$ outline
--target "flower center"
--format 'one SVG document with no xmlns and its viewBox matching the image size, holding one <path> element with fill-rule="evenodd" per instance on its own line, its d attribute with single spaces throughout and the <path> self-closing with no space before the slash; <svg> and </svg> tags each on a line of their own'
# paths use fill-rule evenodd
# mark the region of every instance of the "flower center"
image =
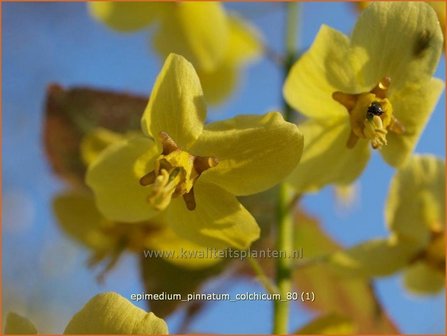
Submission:
<svg viewBox="0 0 447 336">
<path fill-rule="evenodd" d="M 155 160 L 155 166 L 154 170 L 143 176 L 140 180 L 141 186 L 150 186 L 150 191 L 148 197 L 148 203 L 157 210 L 164 210 L 169 204 L 172 198 L 183 196 L 186 205 L 189 210 L 194 210 L 196 206 L 193 187 L 195 182 L 202 172 L 217 165 L 217 159 L 210 157 L 204 157 L 194 156 L 185 151 L 181 150 L 170 136 L 164 132 L 160 132 L 159 140 L 163 146 L 163 150 L 159 157 Z"/>
<path fill-rule="evenodd" d="M 390 83 L 390 79 L 386 77 L 373 89 L 369 92 L 357 94 L 349 94 L 335 91 L 332 95 L 333 99 L 345 106 L 350 116 L 351 133 L 347 142 L 348 148 L 354 148 L 360 137 L 369 140 L 373 149 L 380 149 L 387 144 L 387 135 L 389 130 L 398 134 L 403 134 L 405 130 L 402 124 L 394 117 L 392 105 L 387 97 L 387 93 Z"/>
</svg>

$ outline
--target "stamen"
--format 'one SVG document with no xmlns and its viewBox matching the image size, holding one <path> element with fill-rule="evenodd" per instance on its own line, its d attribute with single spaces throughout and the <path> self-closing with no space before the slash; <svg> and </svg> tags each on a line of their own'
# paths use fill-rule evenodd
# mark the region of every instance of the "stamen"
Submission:
<svg viewBox="0 0 447 336">
<path fill-rule="evenodd" d="M 388 129 L 394 133 L 400 135 L 404 134 L 406 131 L 405 127 L 398 119 L 393 116 L 392 116 L 390 125 L 389 125 Z"/>
<path fill-rule="evenodd" d="M 198 156 L 194 158 L 194 167 L 197 172 L 199 175 L 204 171 L 210 168 L 217 166 L 218 162 L 219 161 L 215 158 L 211 157 L 200 157 Z"/>
<path fill-rule="evenodd" d="M 345 106 L 350 114 L 351 110 L 355 107 L 359 95 L 353 94 L 347 94 L 337 91 L 332 94 L 332 98 L 344 106 Z"/>
<path fill-rule="evenodd" d="M 189 192 L 183 195 L 183 198 L 186 206 L 188 210 L 192 211 L 193 210 L 196 208 L 196 205 L 194 193 L 194 188 L 192 188 Z"/>
<path fill-rule="evenodd" d="M 389 77 L 384 77 L 377 85 L 374 89 L 370 91 L 372 93 L 376 95 L 376 97 L 383 99 L 385 99 L 387 96 L 387 92 L 391 84 L 391 78 Z"/>
<path fill-rule="evenodd" d="M 364 124 L 364 131 L 365 137 L 371 140 L 371 144 L 374 149 L 379 149 L 383 146 L 387 144 L 386 136 L 387 132 L 383 125 L 382 120 L 379 116 L 375 115 L 372 119 L 365 119 Z"/>
<path fill-rule="evenodd" d="M 142 177 L 141 177 L 139 181 L 140 185 L 145 186 L 146 186 L 150 185 L 154 183 L 156 178 L 155 171 L 152 171 L 150 172 Z"/>
<path fill-rule="evenodd" d="M 351 129 L 347 143 L 347 148 L 353 148 L 361 137 L 370 141 L 373 148 L 378 150 L 387 144 L 386 136 L 389 130 L 400 135 L 405 132 L 405 128 L 393 115 L 393 110 L 392 105 L 387 96 L 392 80 L 388 77 L 384 77 L 371 91 L 362 93 L 350 94 L 337 91 L 332 94 L 332 98 L 344 106 L 347 110 L 349 114 Z"/>
<path fill-rule="evenodd" d="M 354 148 L 357 143 L 359 139 L 359 137 L 351 130 L 346 146 L 351 149 L 352 148 Z"/>
<path fill-rule="evenodd" d="M 194 184 L 201 174 L 206 170 L 214 167 L 218 164 L 218 160 L 213 157 L 206 157 L 194 156 L 180 149 L 172 138 L 165 132 L 160 132 L 159 136 L 159 140 L 163 147 L 162 152 L 159 157 L 155 160 L 154 170 L 141 177 L 139 181 L 143 187 L 150 186 L 149 193 L 147 200 L 156 210 L 163 210 L 168 206 L 172 198 L 183 196 L 186 206 L 190 210 L 194 210 L 196 206 L 193 189 Z"/>
<path fill-rule="evenodd" d="M 154 183 L 150 194 L 148 197 L 148 202 L 157 210 L 162 210 L 166 208 L 169 204 L 171 200 L 172 195 L 174 192 L 179 181 L 179 170 L 175 169 L 170 173 L 166 170 L 162 169 L 159 174 L 156 178 Z"/>
<path fill-rule="evenodd" d="M 173 139 L 165 132 L 160 132 L 159 136 L 159 140 L 163 147 L 162 155 L 167 155 L 173 152 L 174 151 L 179 149 L 177 145 Z"/>
</svg>

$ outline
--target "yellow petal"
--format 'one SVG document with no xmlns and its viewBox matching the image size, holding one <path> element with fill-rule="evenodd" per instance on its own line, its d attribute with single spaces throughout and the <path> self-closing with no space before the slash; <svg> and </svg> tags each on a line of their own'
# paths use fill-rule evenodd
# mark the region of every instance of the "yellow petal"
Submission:
<svg viewBox="0 0 447 336">
<path fill-rule="evenodd" d="M 245 249 L 249 247 L 252 242 L 259 238 L 260 230 L 255 220 L 252 216 L 239 202 L 235 197 L 223 189 L 215 185 L 201 182 L 200 177 L 194 188 L 196 207 L 194 210 L 188 210 L 182 198 L 173 199 L 170 206 L 167 210 L 166 217 L 168 223 L 179 236 L 200 245 L 218 249 L 222 249 L 230 247 L 240 249 Z"/>
<path fill-rule="evenodd" d="M 435 294 L 441 291 L 445 286 L 445 275 L 443 271 L 436 270 L 429 265 L 423 262 L 417 262 L 408 269 L 406 271 L 404 274 L 404 283 L 407 289 L 412 292 L 416 294 L 424 295 L 431 294 Z"/>
<path fill-rule="evenodd" d="M 225 11 L 222 5 L 217 2 L 177 2 L 163 21 L 154 36 L 154 47 L 164 58 L 171 53 L 183 55 L 197 67 L 207 71 L 213 70 L 222 60 L 227 49 L 229 30 L 228 23 Z"/>
<path fill-rule="evenodd" d="M 189 240 L 183 238 L 176 234 L 174 230 L 168 226 L 151 234 L 145 238 L 145 244 L 147 247 L 162 253 L 163 259 L 175 265 L 192 270 L 208 267 L 222 261 L 217 254 L 210 251 L 208 246 L 196 244 Z M 157 255 L 155 251 L 153 256 Z"/>
<path fill-rule="evenodd" d="M 443 1 L 431 1 L 427 3 L 429 3 L 435 11 L 438 17 L 441 27 L 441 29 L 443 33 L 445 32 L 446 22 L 446 3 Z"/>
<path fill-rule="evenodd" d="M 5 331 L 4 329 L 5 334 L 9 334 L 10 335 L 14 334 L 23 335 L 38 334 L 37 330 L 34 325 L 30 320 L 13 312 L 9 312 L 6 318 Z"/>
<path fill-rule="evenodd" d="M 229 38 L 228 47 L 223 62 L 227 64 L 240 65 L 260 57 L 263 52 L 263 43 L 259 32 L 240 17 L 235 14 L 228 16 L 229 32 Z"/>
<path fill-rule="evenodd" d="M 118 133 L 113 132 L 104 128 L 95 128 L 95 129 L 86 134 L 82 140 L 80 146 L 81 156 L 84 162 L 87 166 L 93 162 L 102 151 L 110 145 L 124 139 L 124 136 Z"/>
<path fill-rule="evenodd" d="M 166 4 L 138 2 L 103 2 L 96 1 L 87 3 L 90 14 L 97 20 L 118 31 L 129 32 L 141 29 L 150 24 L 158 18 L 160 18 L 163 12 L 167 8 Z"/>
<path fill-rule="evenodd" d="M 355 75 L 365 62 L 366 57 L 361 49 L 350 49 L 349 39 L 343 34 L 329 27 L 323 25 L 310 49 L 294 64 L 286 79 L 283 90 L 284 97 L 289 104 L 304 115 L 321 120 L 323 122 L 329 121 L 338 116 L 343 116 L 347 114 L 345 107 L 332 99 L 332 94 L 336 91 L 355 93 L 371 90 Z"/>
<path fill-rule="evenodd" d="M 272 112 L 265 115 L 248 115 L 240 116 L 224 121 L 212 123 L 207 125 L 204 132 L 191 150 L 194 155 L 217 157 L 219 162 L 217 166 L 206 171 L 198 179 L 217 184 L 228 191 L 236 195 L 247 195 L 263 191 L 277 184 L 289 174 L 297 165 L 301 156 L 303 143 L 303 137 L 296 125 L 284 121 L 281 115 L 277 112 Z"/>
<path fill-rule="evenodd" d="M 166 323 L 151 312 L 147 312 L 137 307 L 121 296 L 113 292 L 108 292 L 94 296 L 78 313 L 76 313 L 73 317 L 65 329 L 64 334 L 140 334 L 153 335 L 168 334 L 168 329 Z"/>
<path fill-rule="evenodd" d="M 324 125 L 314 121 L 310 120 L 302 124 L 300 128 L 303 132 L 305 145 L 302 158 L 299 164 L 287 180 L 294 188 L 298 192 L 303 192 L 316 191 L 329 184 L 334 184 L 343 185 L 350 184 L 361 174 L 369 159 L 370 155 L 368 143 L 361 138 L 354 148 L 347 148 L 346 143 L 350 135 L 349 122 L 346 115 L 346 117 L 332 124 Z"/>
<path fill-rule="evenodd" d="M 148 193 L 148 187 L 142 187 L 139 182 L 139 179 L 154 169 L 154 160 L 159 154 L 158 150 L 153 141 L 144 137 L 136 137 L 131 139 L 120 142 L 109 147 L 101 153 L 97 160 L 89 167 L 86 178 L 86 183 L 94 191 L 97 207 L 106 218 L 117 221 L 130 222 L 136 222 L 146 220 L 152 217 L 156 213 L 147 201 Z"/>
<path fill-rule="evenodd" d="M 241 67 L 246 63 L 260 57 L 263 51 L 263 47 L 260 36 L 255 30 L 239 17 L 232 15 L 228 17 L 230 29 L 228 47 L 222 62 L 212 70 L 208 71 L 199 68 L 197 69 L 207 103 L 214 104 L 218 104 L 222 102 L 237 89 L 237 85 L 239 82 Z"/>
<path fill-rule="evenodd" d="M 201 133 L 203 128 L 203 122 L 206 116 L 206 107 L 204 102 L 202 89 L 196 72 L 191 64 L 184 57 L 174 54 L 170 54 L 166 60 L 164 65 L 156 81 L 148 104 L 142 118 L 142 126 L 143 130 L 146 134 L 158 139 L 160 132 L 166 132 L 176 143 L 181 149 L 187 149 L 198 137 Z"/>
<path fill-rule="evenodd" d="M 204 72 L 206 71 L 198 71 L 199 78 L 202 84 L 204 94 L 206 102 L 210 104 L 217 104 L 222 102 L 230 95 L 236 90 L 239 79 L 239 70 L 236 66 L 232 65 L 228 65 L 225 63 L 219 66 L 212 71 Z"/>
<path fill-rule="evenodd" d="M 387 135 L 388 145 L 383 147 L 381 151 L 383 157 L 390 165 L 398 167 L 404 164 L 409 158 L 418 141 L 420 136 L 444 89 L 444 83 L 438 79 L 433 79 L 422 84 L 422 86 L 410 84 L 398 91 L 393 91 L 390 100 L 393 106 L 393 112 L 395 116 L 405 128 L 405 133 L 400 135 L 390 131 Z"/>
<path fill-rule="evenodd" d="M 412 157 L 408 164 L 399 170 L 392 180 L 386 205 L 386 221 L 389 229 L 403 239 L 407 239 L 415 245 L 423 247 L 427 246 L 431 238 L 431 232 L 439 232 L 444 229 L 445 221 L 445 194 L 444 190 L 445 182 L 445 163 L 440 159 L 430 155 Z"/>
<path fill-rule="evenodd" d="M 357 329 L 355 323 L 349 318 L 333 313 L 318 317 L 307 324 L 296 332 L 294 334 L 302 335 L 306 334 L 308 335 L 312 334 L 327 335 L 340 335 L 355 334 Z"/>
<path fill-rule="evenodd" d="M 437 17 L 433 9 L 428 5 L 422 2 L 381 2 L 373 3 L 364 10 L 359 18 L 352 35 L 352 46 L 364 49 L 369 56 L 369 61 L 362 70 L 360 76 L 369 80 L 372 89 L 384 76 L 390 76 L 392 83 L 391 90 L 397 89 L 409 82 L 426 81 L 431 77 L 436 68 L 442 51 L 443 37 Z"/>
<path fill-rule="evenodd" d="M 334 253 L 330 258 L 330 265 L 336 270 L 347 276 L 359 276 L 367 278 L 378 276 L 384 276 L 392 274 L 400 270 L 406 266 L 418 251 L 418 248 L 410 244 L 393 240 L 378 239 L 365 242 L 343 251 Z"/>
<path fill-rule="evenodd" d="M 64 231 L 73 238 L 86 246 L 95 250 L 107 250 L 112 248 L 115 242 L 113 237 L 106 235 L 103 229 L 112 223 L 104 219 L 97 209 L 93 197 L 89 195 L 78 193 L 67 193 L 56 196 L 53 202 L 54 211 L 59 224 Z"/>
</svg>

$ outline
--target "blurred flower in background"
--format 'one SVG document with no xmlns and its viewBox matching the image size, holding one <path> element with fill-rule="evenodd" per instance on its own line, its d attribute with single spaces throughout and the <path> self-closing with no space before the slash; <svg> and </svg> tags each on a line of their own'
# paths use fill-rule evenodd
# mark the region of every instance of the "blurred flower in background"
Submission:
<svg viewBox="0 0 447 336">
<path fill-rule="evenodd" d="M 214 104 L 221 103 L 236 90 L 242 69 L 246 64 L 255 60 L 263 54 L 263 44 L 259 33 L 249 24 L 236 14 L 228 13 L 219 2 L 183 2 L 161 3 L 125 2 L 92 2 L 88 4 L 91 15 L 111 28 L 121 32 L 131 32 L 147 28 L 149 26 L 155 26 L 153 41 L 154 50 L 164 59 L 171 53 L 181 54 L 192 63 L 197 71 L 208 103 Z"/>
</svg>

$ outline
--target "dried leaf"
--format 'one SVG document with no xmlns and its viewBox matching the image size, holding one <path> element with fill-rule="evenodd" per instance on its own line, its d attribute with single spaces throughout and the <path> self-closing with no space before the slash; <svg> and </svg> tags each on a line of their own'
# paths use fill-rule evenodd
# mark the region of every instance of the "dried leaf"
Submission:
<svg viewBox="0 0 447 336">
<path fill-rule="evenodd" d="M 199 269 L 187 269 L 179 267 L 160 258 L 145 258 L 143 255 L 140 259 L 140 266 L 141 274 L 146 293 L 151 293 L 155 294 L 164 293 L 168 295 L 173 294 L 182 294 L 182 299 L 186 299 L 187 294 L 200 292 L 200 288 L 204 283 L 220 273 L 224 268 L 225 262 L 205 268 Z M 158 316 L 163 317 L 167 316 L 173 312 L 184 303 L 180 300 L 149 300 L 151 310 Z"/>
<path fill-rule="evenodd" d="M 87 88 L 70 88 L 66 89 L 56 84 L 48 86 L 45 108 L 45 117 L 43 139 L 45 150 L 52 169 L 57 175 L 75 187 L 84 187 L 84 176 L 86 168 L 82 161 L 80 151 L 80 144 L 83 137 L 94 128 L 101 127 L 119 133 L 124 133 L 134 130 L 139 130 L 141 116 L 147 103 L 147 98 L 128 94 L 118 93 Z"/>
</svg>

